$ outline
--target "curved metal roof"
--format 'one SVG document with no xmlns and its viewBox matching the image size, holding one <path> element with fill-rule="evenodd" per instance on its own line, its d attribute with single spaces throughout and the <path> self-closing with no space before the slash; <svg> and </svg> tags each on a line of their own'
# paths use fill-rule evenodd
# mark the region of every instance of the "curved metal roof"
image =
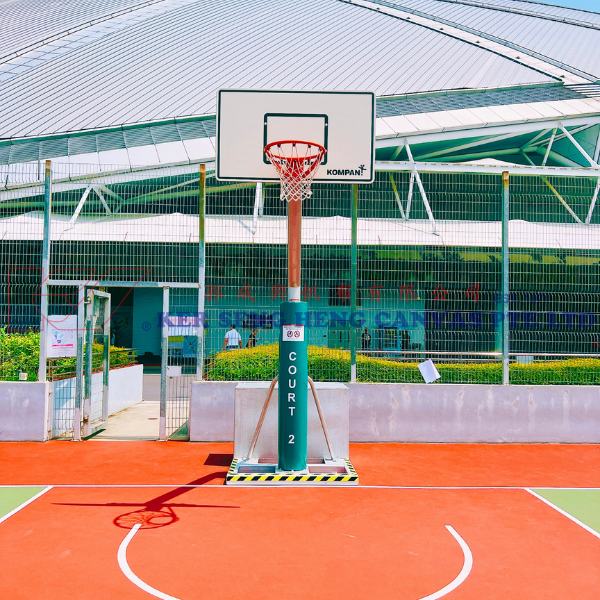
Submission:
<svg viewBox="0 0 600 600">
<path fill-rule="evenodd" d="M 389 0 L 386 4 L 419 11 L 433 17 L 441 18 L 502 39 L 600 78 L 600 14 L 555 7 L 536 3 L 518 2 L 511 0 Z"/>
<path fill-rule="evenodd" d="M 152 3 L 147 0 L 96 0 L 92 2 L 82 2 L 78 0 L 1 0 L 0 5 L 3 25 L 0 29 L 0 57 L 36 44 L 40 44 L 43 40 L 62 35 L 71 30 L 84 27 L 95 21 L 107 19 L 136 5 L 145 5 Z"/>
<path fill-rule="evenodd" d="M 600 76 L 600 14 L 513 0 L 266 0 L 152 0 L 144 2 L 129 0 L 0 0 L 3 16 L 0 26 L 0 77 L 0 139 L 33 137 L 215 113 L 215 91 L 220 87 L 247 87 L 283 89 L 370 89 L 383 96 L 456 89 L 487 89 L 562 82 L 581 84 Z"/>
</svg>

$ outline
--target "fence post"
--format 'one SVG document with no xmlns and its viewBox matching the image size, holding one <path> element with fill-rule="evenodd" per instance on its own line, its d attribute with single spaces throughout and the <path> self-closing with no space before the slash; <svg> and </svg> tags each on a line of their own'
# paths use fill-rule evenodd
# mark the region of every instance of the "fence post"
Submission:
<svg viewBox="0 0 600 600">
<path fill-rule="evenodd" d="M 52 176 L 51 165 L 51 161 L 47 160 L 45 166 L 44 197 L 44 224 L 43 233 L 42 262 L 40 310 L 41 317 L 40 326 L 40 347 L 39 358 L 38 381 L 42 382 L 46 381 L 47 344 L 48 322 L 48 287 L 47 283 L 49 276 L 50 243 L 51 219 L 51 182 Z"/>
<path fill-rule="evenodd" d="M 83 363 L 84 361 L 83 357 L 85 321 L 85 302 L 87 298 L 87 290 L 84 284 L 78 289 L 78 308 L 77 331 L 77 347 L 76 378 L 75 401 L 74 405 L 73 438 L 76 441 L 81 441 L 81 411 L 83 395 Z"/>
<path fill-rule="evenodd" d="M 354 325 L 354 321 L 357 305 L 357 227 L 358 185 L 353 183 L 352 188 L 352 214 L 351 237 L 351 315 L 349 327 L 350 333 L 351 374 L 350 382 L 356 382 L 357 369 L 356 364 L 357 331 Z"/>
<path fill-rule="evenodd" d="M 163 287 L 163 307 L 161 327 L 161 380 L 160 403 L 159 439 L 163 441 L 167 439 L 166 432 L 166 419 L 167 397 L 167 370 L 168 360 L 169 310 L 169 287 Z"/>
<path fill-rule="evenodd" d="M 202 380 L 204 371 L 204 329 L 205 307 L 205 224 L 206 202 L 206 164 L 200 164 L 199 187 L 199 276 L 198 299 L 198 314 L 197 341 L 197 359 L 196 380 Z"/>
<path fill-rule="evenodd" d="M 509 270 L 510 266 L 509 243 L 509 172 L 503 172 L 502 177 L 503 196 L 502 203 L 502 303 L 503 309 L 502 332 L 502 381 L 503 385 L 508 385 L 510 381 L 509 372 L 509 336 L 510 332 L 509 325 Z"/>
</svg>

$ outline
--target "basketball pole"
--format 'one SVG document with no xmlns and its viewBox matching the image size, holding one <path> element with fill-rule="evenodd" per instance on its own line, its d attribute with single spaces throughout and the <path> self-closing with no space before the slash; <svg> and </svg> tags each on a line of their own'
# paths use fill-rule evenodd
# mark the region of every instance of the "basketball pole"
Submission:
<svg viewBox="0 0 600 600">
<path fill-rule="evenodd" d="M 282 322 L 279 351 L 279 408 L 278 449 L 278 468 L 283 471 L 305 471 L 307 467 L 307 393 L 308 381 L 307 336 L 305 332 L 308 315 L 307 302 L 301 302 L 301 235 L 302 201 L 301 192 L 297 191 L 288 200 L 288 301 L 280 304 Z"/>
</svg>

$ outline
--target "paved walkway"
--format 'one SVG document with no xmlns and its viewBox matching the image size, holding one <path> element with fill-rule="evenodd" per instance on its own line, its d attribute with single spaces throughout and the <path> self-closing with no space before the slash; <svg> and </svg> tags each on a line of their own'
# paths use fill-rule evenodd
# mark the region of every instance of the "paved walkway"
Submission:
<svg viewBox="0 0 600 600">
<path fill-rule="evenodd" d="M 159 401 L 151 400 L 146 400 L 140 403 L 109 417 L 108 421 L 103 430 L 92 438 L 94 440 L 154 440 L 158 439 L 159 433 L 159 425 L 160 405 Z"/>
</svg>

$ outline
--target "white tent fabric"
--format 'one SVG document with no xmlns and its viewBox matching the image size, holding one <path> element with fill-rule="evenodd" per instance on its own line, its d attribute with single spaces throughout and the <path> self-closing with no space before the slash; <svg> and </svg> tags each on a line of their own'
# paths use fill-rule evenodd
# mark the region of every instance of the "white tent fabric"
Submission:
<svg viewBox="0 0 600 600">
<path fill-rule="evenodd" d="M 436 221 L 436 234 L 428 220 L 358 219 L 358 244 L 364 246 L 501 247 L 501 223 L 474 221 Z M 198 243 L 198 217 L 175 213 L 168 215 L 121 219 L 109 217 L 94 221 L 83 218 L 70 225 L 68 218 L 52 220 L 51 237 L 53 242 L 60 241 Z M 581 249 L 600 248 L 600 225 L 533 223 L 514 219 L 509 225 L 509 246 L 515 248 Z M 268 217 L 253 221 L 252 217 L 211 217 L 206 218 L 206 243 L 279 245 L 287 243 L 287 227 L 285 217 Z M 302 242 L 306 245 L 349 245 L 351 241 L 351 222 L 349 218 L 337 216 L 326 218 L 303 218 Z M 30 213 L 0 220 L 0 240 L 41 240 L 43 232 L 43 217 L 41 213 Z"/>
</svg>

